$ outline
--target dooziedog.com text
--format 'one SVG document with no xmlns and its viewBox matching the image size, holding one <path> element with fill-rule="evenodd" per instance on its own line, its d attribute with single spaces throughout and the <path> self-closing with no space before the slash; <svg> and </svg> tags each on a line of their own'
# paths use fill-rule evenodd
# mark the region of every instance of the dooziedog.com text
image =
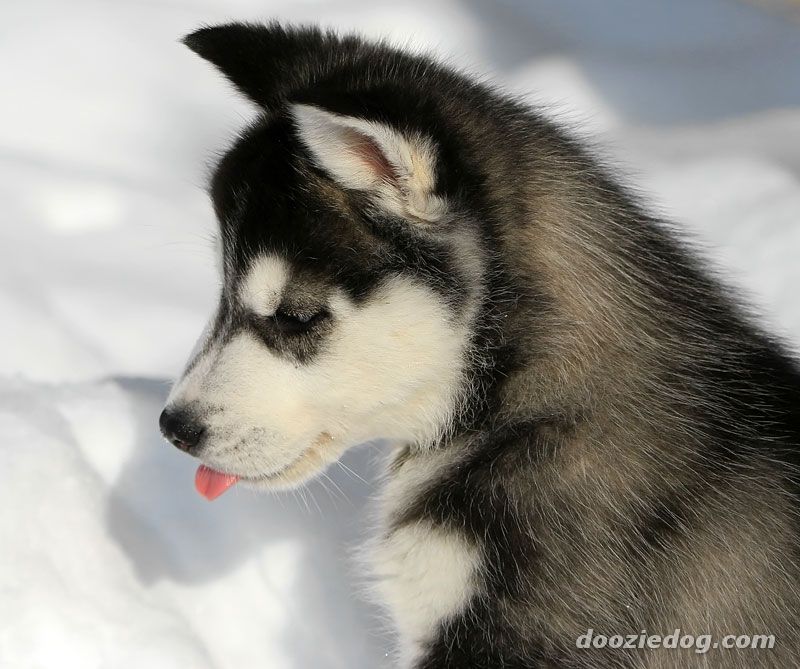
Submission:
<svg viewBox="0 0 800 669">
<path fill-rule="evenodd" d="M 720 640 L 714 640 L 711 634 L 696 635 L 682 634 L 680 629 L 676 629 L 673 633 L 665 636 L 654 634 L 650 635 L 644 630 L 637 634 L 624 635 L 620 634 L 609 636 L 595 632 L 591 627 L 576 639 L 576 647 L 580 649 L 596 648 L 631 649 L 693 649 L 698 654 L 704 654 L 710 649 L 772 649 L 775 645 L 775 635 L 758 634 L 754 635 L 743 634 L 739 635 L 731 634 L 722 636 Z"/>
</svg>

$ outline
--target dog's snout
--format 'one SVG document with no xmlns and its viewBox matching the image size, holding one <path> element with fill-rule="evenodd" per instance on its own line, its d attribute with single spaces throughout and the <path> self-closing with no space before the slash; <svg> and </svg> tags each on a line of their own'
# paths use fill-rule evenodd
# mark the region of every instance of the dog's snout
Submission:
<svg viewBox="0 0 800 669">
<path fill-rule="evenodd" d="M 203 427 L 198 419 L 189 412 L 184 410 L 174 410 L 167 408 L 162 411 L 159 420 L 159 426 L 164 437 L 171 443 L 181 450 L 189 452 L 199 444 L 204 431 Z"/>
</svg>

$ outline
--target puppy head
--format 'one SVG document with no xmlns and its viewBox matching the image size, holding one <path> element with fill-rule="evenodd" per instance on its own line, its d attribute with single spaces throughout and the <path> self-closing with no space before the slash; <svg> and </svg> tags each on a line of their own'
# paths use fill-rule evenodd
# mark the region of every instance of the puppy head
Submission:
<svg viewBox="0 0 800 669">
<path fill-rule="evenodd" d="M 286 32 L 276 27 L 227 26 L 187 38 L 191 47 L 213 62 L 263 109 L 260 118 L 222 159 L 213 177 L 211 193 L 220 227 L 222 286 L 218 309 L 169 398 L 161 427 L 168 439 L 200 458 L 208 468 L 266 487 L 293 486 L 314 475 L 351 446 L 380 437 L 426 445 L 441 437 L 457 416 L 465 396 L 472 347 L 471 330 L 482 292 L 483 270 L 475 228 L 439 188 L 443 165 L 437 140 L 423 128 L 391 121 L 391 109 L 382 110 L 380 89 L 353 93 L 357 81 L 373 81 L 352 63 L 341 71 L 341 93 L 332 79 L 322 87 L 326 93 L 312 102 L 313 82 L 292 92 L 286 85 L 271 98 L 264 92 L 277 81 L 272 73 L 259 85 L 257 75 Z M 334 50 L 348 46 L 310 30 L 295 35 Z M 267 51 L 253 53 L 256 38 Z M 247 68 L 247 52 L 254 62 Z"/>
</svg>

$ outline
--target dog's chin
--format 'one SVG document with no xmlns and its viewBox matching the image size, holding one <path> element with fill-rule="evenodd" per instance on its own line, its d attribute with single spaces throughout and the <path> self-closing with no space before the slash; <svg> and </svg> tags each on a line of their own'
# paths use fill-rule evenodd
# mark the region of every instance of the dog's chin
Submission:
<svg viewBox="0 0 800 669">
<path fill-rule="evenodd" d="M 339 442 L 327 432 L 323 432 L 294 459 L 282 467 L 272 472 L 259 474 L 240 475 L 238 483 L 248 488 L 260 490 L 275 490 L 290 489 L 299 486 L 313 478 L 338 459 L 346 449 L 346 445 Z"/>
</svg>

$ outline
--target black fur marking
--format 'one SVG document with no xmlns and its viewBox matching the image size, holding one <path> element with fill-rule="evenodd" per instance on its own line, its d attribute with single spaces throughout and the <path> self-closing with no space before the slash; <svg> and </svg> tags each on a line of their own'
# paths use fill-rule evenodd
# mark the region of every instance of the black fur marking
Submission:
<svg viewBox="0 0 800 669">
<path fill-rule="evenodd" d="M 249 314 L 246 321 L 246 328 L 273 352 L 296 361 L 301 364 L 307 364 L 317 355 L 324 346 L 326 333 L 334 325 L 327 319 L 321 317 L 311 324 L 298 324 L 287 322 L 279 316 L 260 316 L 253 314 Z"/>
</svg>

